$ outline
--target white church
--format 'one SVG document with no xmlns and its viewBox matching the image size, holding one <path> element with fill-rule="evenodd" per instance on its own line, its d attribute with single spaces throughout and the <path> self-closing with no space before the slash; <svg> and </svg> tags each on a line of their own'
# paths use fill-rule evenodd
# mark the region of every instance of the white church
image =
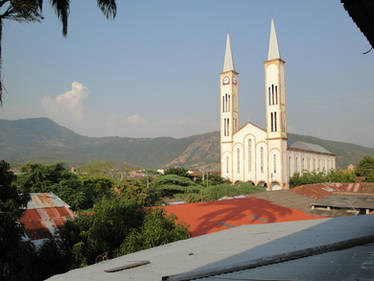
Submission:
<svg viewBox="0 0 374 281">
<path fill-rule="evenodd" d="M 220 164 L 221 176 L 230 180 L 234 183 L 238 181 L 251 182 L 255 185 L 261 185 L 266 186 L 268 190 L 288 189 L 289 178 L 296 172 L 329 171 L 336 168 L 336 155 L 318 145 L 298 141 L 293 143 L 288 142 L 287 127 L 285 77 L 285 61 L 281 58 L 274 24 L 272 20 L 271 25 L 269 46 L 267 59 L 264 63 L 265 69 L 265 96 L 266 118 L 266 130 L 250 122 L 239 128 L 238 72 L 236 72 L 232 55 L 229 35 L 227 35 L 226 47 L 223 70 L 220 75 Z"/>
</svg>

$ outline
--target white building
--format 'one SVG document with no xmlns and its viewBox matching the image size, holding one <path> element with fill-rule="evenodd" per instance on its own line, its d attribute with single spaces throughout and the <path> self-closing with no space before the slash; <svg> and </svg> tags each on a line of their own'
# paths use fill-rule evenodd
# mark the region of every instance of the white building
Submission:
<svg viewBox="0 0 374 281">
<path fill-rule="evenodd" d="M 261 128 L 249 122 L 239 129 L 238 78 L 238 74 L 235 70 L 232 54 L 229 35 L 227 35 L 226 49 L 223 70 L 220 74 L 220 144 L 221 166 L 221 176 L 234 182 L 239 181 L 249 181 L 256 185 L 266 185 L 269 190 L 288 189 L 288 179 L 296 172 L 302 173 L 306 171 L 328 171 L 336 168 L 336 156 L 319 145 L 302 142 L 289 143 L 287 133 L 286 94 L 285 87 L 285 62 L 281 58 L 274 24 L 272 20 L 271 25 L 268 58 L 264 63 L 265 67 L 266 130 Z"/>
</svg>

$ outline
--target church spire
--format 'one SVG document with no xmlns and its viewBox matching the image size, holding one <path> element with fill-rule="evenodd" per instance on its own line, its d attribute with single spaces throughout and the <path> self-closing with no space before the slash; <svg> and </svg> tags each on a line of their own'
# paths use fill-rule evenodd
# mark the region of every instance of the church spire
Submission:
<svg viewBox="0 0 374 281">
<path fill-rule="evenodd" d="M 235 71 L 234 65 L 231 48 L 230 41 L 230 37 L 228 33 L 227 35 L 226 48 L 224 61 L 223 72 L 231 71 Z"/>
<path fill-rule="evenodd" d="M 269 44 L 268 57 L 267 59 L 269 60 L 280 59 L 280 52 L 279 50 L 277 37 L 274 22 L 272 18 L 271 24 L 270 35 Z"/>
</svg>

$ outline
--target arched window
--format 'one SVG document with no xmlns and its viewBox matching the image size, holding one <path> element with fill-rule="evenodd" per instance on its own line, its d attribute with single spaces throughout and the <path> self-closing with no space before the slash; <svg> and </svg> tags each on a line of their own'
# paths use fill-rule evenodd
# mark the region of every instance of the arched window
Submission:
<svg viewBox="0 0 374 281">
<path fill-rule="evenodd" d="M 273 155 L 274 169 L 274 174 L 275 174 L 277 170 L 276 167 L 277 169 L 276 160 L 276 154 Z"/>
<path fill-rule="evenodd" d="M 229 158 L 230 157 L 226 156 L 226 174 L 230 173 L 229 172 Z"/>
<path fill-rule="evenodd" d="M 278 99 L 277 86 L 275 86 L 275 104 L 278 104 Z"/>
<path fill-rule="evenodd" d="M 273 113 L 271 113 L 271 132 L 273 132 Z"/>
<path fill-rule="evenodd" d="M 227 118 L 227 136 L 231 135 L 230 134 L 229 125 L 229 118 Z"/>
<path fill-rule="evenodd" d="M 230 95 L 228 95 L 228 112 L 232 111 L 231 110 L 230 105 Z"/>
<path fill-rule="evenodd" d="M 226 97 L 222 96 L 222 112 L 225 112 L 225 98 Z"/>
<path fill-rule="evenodd" d="M 241 149 L 237 148 L 237 173 L 240 173 L 240 150 Z"/>
<path fill-rule="evenodd" d="M 228 96 L 229 95 L 225 94 L 225 105 L 226 109 L 225 107 L 225 112 L 229 111 L 228 110 L 227 101 L 228 103 Z"/>
<path fill-rule="evenodd" d="M 250 139 L 248 139 L 248 172 L 251 172 L 252 168 L 251 170 L 252 166 L 251 164 L 252 162 L 252 140 Z"/>
<path fill-rule="evenodd" d="M 227 125 L 226 118 L 224 118 L 224 136 L 227 136 Z"/>
<path fill-rule="evenodd" d="M 264 154 L 263 147 L 261 147 L 260 150 L 260 154 L 261 160 L 260 158 L 261 162 L 261 173 L 264 173 Z"/>
<path fill-rule="evenodd" d="M 276 104 L 274 102 L 274 86 L 272 83 L 272 104 Z"/>
<path fill-rule="evenodd" d="M 278 113 L 274 112 L 274 130 L 276 133 L 277 129 L 277 114 Z"/>
</svg>

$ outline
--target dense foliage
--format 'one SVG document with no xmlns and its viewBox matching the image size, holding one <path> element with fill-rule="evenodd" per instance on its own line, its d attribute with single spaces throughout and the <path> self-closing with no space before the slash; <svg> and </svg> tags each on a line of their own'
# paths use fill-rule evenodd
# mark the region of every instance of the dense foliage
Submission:
<svg viewBox="0 0 374 281">
<path fill-rule="evenodd" d="M 155 178 L 152 182 L 152 187 L 158 192 L 161 197 L 171 197 L 178 193 L 192 193 L 199 192 L 202 187 L 194 182 L 194 181 L 187 177 L 182 176 L 174 174 L 166 174 Z"/>
<path fill-rule="evenodd" d="M 74 174 L 64 167 L 65 166 L 61 163 L 46 165 L 38 163 L 27 163 L 20 168 L 22 173 L 18 178 L 17 184 L 22 188 L 24 188 L 32 192 L 52 192 L 68 204 L 74 209 L 87 209 L 92 207 L 95 202 L 110 193 L 113 183 L 110 179 L 103 177 L 84 177 Z"/>
<path fill-rule="evenodd" d="M 347 173 L 340 171 L 336 170 L 332 170 L 328 173 L 320 172 L 305 172 L 302 174 L 296 173 L 290 178 L 289 183 L 290 188 L 291 188 L 302 185 L 309 184 L 329 182 L 355 182 L 355 175 L 352 173 Z"/>
<path fill-rule="evenodd" d="M 23 209 L 29 200 L 29 195 L 26 191 L 22 192 L 15 187 L 14 182 L 15 176 L 9 169 L 9 164 L 2 160 L 0 163 L 0 250 L 0 280 L 27 280 L 30 274 L 26 272 L 30 269 L 28 266 L 20 266 L 27 263 L 28 259 L 33 259 L 34 249 L 32 243 L 21 240 L 24 233 L 22 226 L 17 222 L 23 213 Z"/>
<path fill-rule="evenodd" d="M 355 168 L 355 172 L 357 176 L 365 177 L 365 180 L 369 182 L 374 182 L 374 157 L 370 156 L 371 155 L 367 155 L 363 157 L 356 166 Z"/>
<path fill-rule="evenodd" d="M 103 200 L 97 204 L 90 213 L 81 213 L 74 221 L 70 221 L 60 228 L 58 232 L 56 241 L 62 251 L 62 255 L 65 259 L 70 261 L 68 268 L 73 268 L 95 263 L 100 255 L 104 255 L 110 258 L 182 239 L 188 238 L 189 234 L 186 228 L 182 225 L 175 223 L 175 218 L 167 216 L 162 210 L 156 209 L 146 209 L 133 200 L 129 200 L 122 196 L 117 196 L 110 199 Z"/>
</svg>

